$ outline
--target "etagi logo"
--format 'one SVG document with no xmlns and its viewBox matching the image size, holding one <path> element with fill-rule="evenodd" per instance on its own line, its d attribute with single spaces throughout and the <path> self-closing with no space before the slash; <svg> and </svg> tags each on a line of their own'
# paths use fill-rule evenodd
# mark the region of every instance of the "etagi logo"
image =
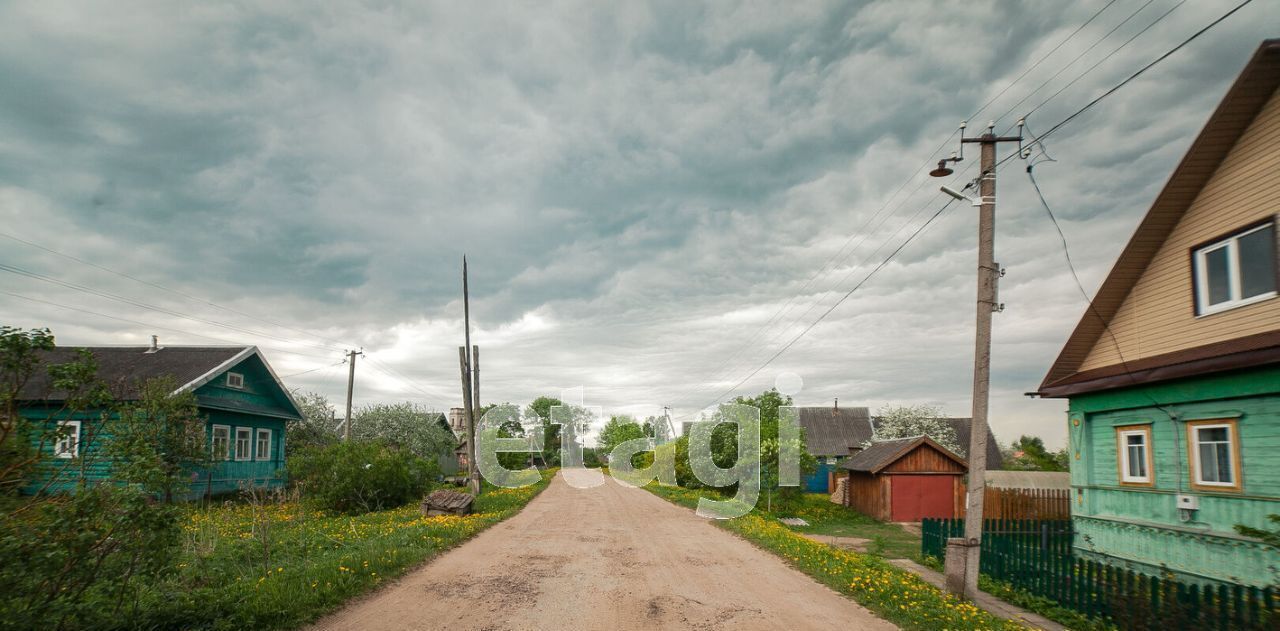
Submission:
<svg viewBox="0 0 1280 631">
<path fill-rule="evenodd" d="M 710 487 L 738 487 L 734 498 L 721 501 L 700 498 L 697 509 L 698 516 L 717 519 L 730 519 L 750 513 L 759 499 L 762 476 L 779 486 L 799 486 L 800 436 L 797 407 L 780 407 L 776 435 L 761 436 L 761 415 L 758 407 L 735 403 L 704 410 L 689 427 L 688 462 L 695 479 Z M 525 414 L 517 406 L 506 404 L 492 407 L 477 423 L 477 466 L 483 478 L 498 487 L 519 488 L 539 482 L 540 474 L 534 466 L 516 470 L 501 466 L 498 453 L 542 453 L 545 449 L 542 418 Z M 582 388 L 567 391 L 563 401 L 575 400 L 579 403 L 551 407 L 550 424 L 560 426 L 561 473 L 566 484 L 583 490 L 606 483 L 604 472 L 583 466 L 583 438 L 593 422 L 603 422 L 603 408 L 582 405 Z M 610 475 L 621 485 L 638 488 L 654 482 L 676 487 L 676 451 L 674 442 L 663 443 L 650 437 L 624 441 L 609 453 Z M 729 467 L 720 467 L 712 457 L 712 433 L 723 424 L 735 428 L 737 460 Z M 631 458 L 640 453 L 652 453 L 652 465 L 636 469 Z M 524 428 L 524 437 L 502 437 L 503 429 L 509 429 Z M 783 377 L 800 378 L 788 372 L 777 380 L 783 386 Z"/>
</svg>

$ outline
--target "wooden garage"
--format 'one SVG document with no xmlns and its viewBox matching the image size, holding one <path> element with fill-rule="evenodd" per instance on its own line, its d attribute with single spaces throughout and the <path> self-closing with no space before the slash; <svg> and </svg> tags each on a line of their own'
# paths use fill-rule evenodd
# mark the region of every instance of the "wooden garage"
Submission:
<svg viewBox="0 0 1280 631">
<path fill-rule="evenodd" d="M 964 488 L 963 476 L 967 473 L 967 464 L 964 459 L 925 436 L 913 438 L 877 441 L 839 465 L 845 472 L 843 504 L 879 520 L 899 522 L 917 522 L 924 518 L 951 518 L 963 512 Z"/>
</svg>

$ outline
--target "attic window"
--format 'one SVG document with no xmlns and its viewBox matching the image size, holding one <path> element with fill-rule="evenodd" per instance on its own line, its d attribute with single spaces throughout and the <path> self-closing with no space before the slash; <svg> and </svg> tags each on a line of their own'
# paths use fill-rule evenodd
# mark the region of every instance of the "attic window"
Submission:
<svg viewBox="0 0 1280 631">
<path fill-rule="evenodd" d="M 244 378 L 243 374 L 232 372 L 228 372 L 226 382 L 228 387 L 239 389 L 244 389 Z"/>
<path fill-rule="evenodd" d="M 1196 313 L 1199 317 L 1250 304 L 1276 296 L 1277 267 L 1274 223 L 1269 222 L 1242 231 L 1194 250 L 1193 255 L 1193 273 L 1196 291 Z"/>
</svg>

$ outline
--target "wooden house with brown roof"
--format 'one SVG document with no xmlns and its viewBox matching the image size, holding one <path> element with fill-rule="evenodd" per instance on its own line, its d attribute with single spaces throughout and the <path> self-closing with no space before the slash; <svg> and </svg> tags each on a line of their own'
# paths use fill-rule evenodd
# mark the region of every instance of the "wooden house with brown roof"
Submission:
<svg viewBox="0 0 1280 631">
<path fill-rule="evenodd" d="M 964 498 L 963 476 L 967 473 L 967 461 L 926 436 L 893 440 L 877 441 L 840 464 L 839 468 L 845 471 L 843 504 L 881 521 L 917 522 L 924 518 L 950 518 L 962 513 L 956 504 Z"/>
<path fill-rule="evenodd" d="M 1226 94 L 1149 209 L 1038 389 L 1039 396 L 1068 398 L 1073 522 L 1078 552 L 1192 578 L 1259 585 L 1273 582 L 1280 558 L 1277 549 L 1236 533 L 1237 525 L 1273 529 L 1267 516 L 1280 513 L 1280 261 L 1277 257 L 1277 222 L 1280 200 L 1280 40 L 1264 41 Z"/>
</svg>

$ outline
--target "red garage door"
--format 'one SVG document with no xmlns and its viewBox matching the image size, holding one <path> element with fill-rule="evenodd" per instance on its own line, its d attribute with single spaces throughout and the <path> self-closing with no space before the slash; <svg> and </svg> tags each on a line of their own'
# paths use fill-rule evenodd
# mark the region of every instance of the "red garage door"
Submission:
<svg viewBox="0 0 1280 631">
<path fill-rule="evenodd" d="M 892 480 L 892 498 L 891 512 L 893 521 L 902 522 L 917 522 L 924 518 L 953 518 L 953 476 L 945 475 L 893 475 Z"/>
</svg>

